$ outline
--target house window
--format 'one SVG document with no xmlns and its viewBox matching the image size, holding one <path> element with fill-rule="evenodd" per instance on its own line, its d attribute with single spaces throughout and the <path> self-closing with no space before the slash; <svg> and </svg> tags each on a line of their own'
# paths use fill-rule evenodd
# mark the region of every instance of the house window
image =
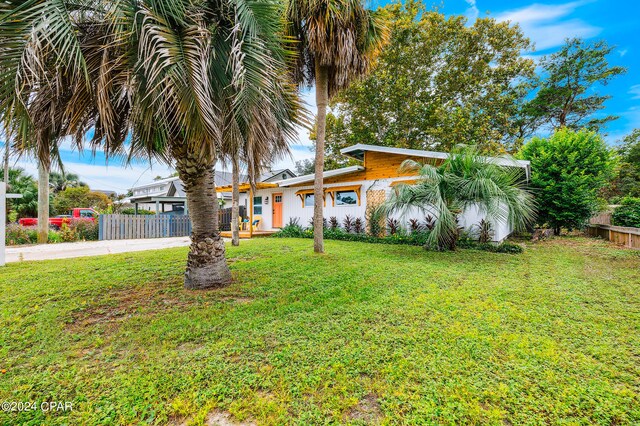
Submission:
<svg viewBox="0 0 640 426">
<path fill-rule="evenodd" d="M 341 206 L 346 205 L 356 205 L 358 202 L 358 197 L 355 191 L 337 191 L 335 198 L 335 205 Z"/>
<path fill-rule="evenodd" d="M 313 207 L 314 205 L 314 193 L 304 194 L 304 206 L 307 207 Z"/>
<path fill-rule="evenodd" d="M 256 215 L 262 215 L 262 198 L 261 196 L 257 196 L 253 198 L 253 214 Z"/>
<path fill-rule="evenodd" d="M 285 172 L 283 175 L 282 173 L 282 179 L 284 180 L 288 178 L 288 176 Z"/>
</svg>

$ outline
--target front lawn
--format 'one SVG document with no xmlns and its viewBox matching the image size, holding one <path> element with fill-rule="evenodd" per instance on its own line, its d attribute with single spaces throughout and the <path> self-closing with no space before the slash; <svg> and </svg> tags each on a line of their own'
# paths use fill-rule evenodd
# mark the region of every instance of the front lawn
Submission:
<svg viewBox="0 0 640 426">
<path fill-rule="evenodd" d="M 208 417 L 233 416 L 234 420 L 262 424 L 387 423 L 426 424 L 636 424 L 640 422 L 640 254 L 593 240 L 566 237 L 529 246 L 523 255 L 511 255 L 465 250 L 455 253 L 427 252 L 417 247 L 326 241 L 326 256 L 313 255 L 310 240 L 278 239 L 253 240 L 227 251 L 236 283 L 222 291 L 188 292 L 181 288 L 186 248 L 79 259 L 13 264 L 0 271 L 0 371 L 0 401 L 72 401 L 73 411 L 0 413 L 0 424 L 201 424 Z"/>
</svg>

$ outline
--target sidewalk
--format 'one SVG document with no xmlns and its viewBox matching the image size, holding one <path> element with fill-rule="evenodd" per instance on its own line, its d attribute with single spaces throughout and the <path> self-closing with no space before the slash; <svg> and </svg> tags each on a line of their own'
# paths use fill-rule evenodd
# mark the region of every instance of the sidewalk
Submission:
<svg viewBox="0 0 640 426">
<path fill-rule="evenodd" d="M 6 252 L 6 262 L 30 261 L 39 260 L 60 259 L 101 255 L 130 252 L 162 249 L 176 247 L 185 247 L 190 245 L 190 237 L 175 237 L 173 238 L 137 239 L 127 240 L 118 240 L 63 243 L 42 245 L 20 246 L 7 247 Z"/>
</svg>

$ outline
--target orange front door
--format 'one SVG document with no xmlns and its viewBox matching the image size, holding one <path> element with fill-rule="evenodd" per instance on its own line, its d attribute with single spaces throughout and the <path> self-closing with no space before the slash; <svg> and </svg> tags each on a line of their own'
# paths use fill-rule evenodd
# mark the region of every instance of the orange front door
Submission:
<svg viewBox="0 0 640 426">
<path fill-rule="evenodd" d="M 276 193 L 272 195 L 273 197 L 273 213 L 272 228 L 282 228 L 282 193 Z"/>
</svg>

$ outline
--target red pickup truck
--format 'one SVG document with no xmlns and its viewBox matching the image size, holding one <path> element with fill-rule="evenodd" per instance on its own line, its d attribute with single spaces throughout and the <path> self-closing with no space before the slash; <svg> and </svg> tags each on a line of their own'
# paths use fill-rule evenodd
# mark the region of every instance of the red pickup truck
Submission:
<svg viewBox="0 0 640 426">
<path fill-rule="evenodd" d="M 60 215 L 55 217 L 49 218 L 49 222 L 50 226 L 57 229 L 61 228 L 63 223 L 70 223 L 71 220 L 78 219 L 84 220 L 95 221 L 99 214 L 94 210 L 90 208 L 74 208 L 69 215 Z M 19 224 L 23 226 L 37 226 L 38 218 L 23 218 L 19 220 Z"/>
</svg>

